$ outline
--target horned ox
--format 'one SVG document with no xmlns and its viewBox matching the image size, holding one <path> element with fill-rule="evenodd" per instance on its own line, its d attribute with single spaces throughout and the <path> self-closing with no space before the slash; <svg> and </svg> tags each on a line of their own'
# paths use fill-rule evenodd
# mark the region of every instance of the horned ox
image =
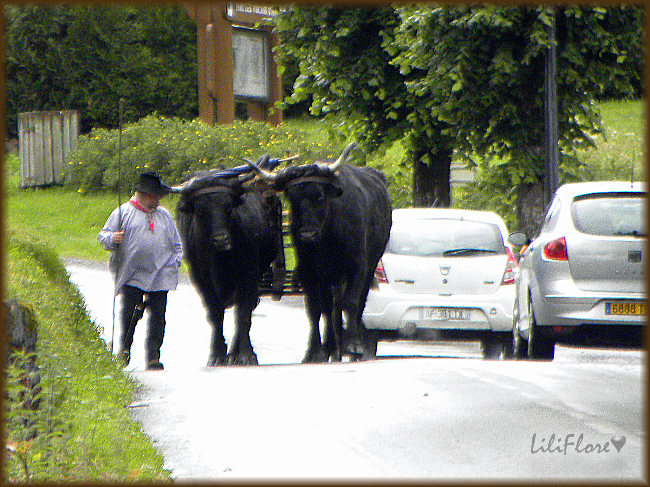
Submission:
<svg viewBox="0 0 650 487">
<path fill-rule="evenodd" d="M 297 273 L 305 295 L 305 304 L 310 327 L 308 346 L 302 362 L 319 362 L 339 359 L 345 353 L 372 355 L 361 318 L 376 266 L 384 251 L 391 228 L 391 204 L 384 175 L 373 168 L 352 166 L 345 162 L 354 144 L 350 144 L 335 162 L 325 161 L 309 165 L 287 167 L 272 173 L 250 164 L 257 173 L 277 191 L 284 192 L 289 201 L 291 210 L 291 233 L 297 256 Z M 345 315 L 347 324 L 345 342 L 343 338 L 342 311 Z M 325 334 L 321 342 L 319 323 L 322 314 Z"/>
<path fill-rule="evenodd" d="M 172 188 L 173 192 L 181 193 L 177 208 L 177 222 L 190 272 L 190 277 L 202 299 L 212 331 L 208 366 L 228 364 L 257 364 L 257 357 L 250 342 L 251 315 L 259 300 L 258 285 L 262 274 L 277 258 L 283 267 L 281 223 L 281 208 L 278 196 L 269 190 L 266 195 L 243 183 L 255 176 L 252 172 L 247 175 L 223 177 L 211 171 L 202 171 L 195 174 L 181 186 Z M 228 353 L 223 332 L 224 310 L 234 305 L 235 330 Z"/>
</svg>

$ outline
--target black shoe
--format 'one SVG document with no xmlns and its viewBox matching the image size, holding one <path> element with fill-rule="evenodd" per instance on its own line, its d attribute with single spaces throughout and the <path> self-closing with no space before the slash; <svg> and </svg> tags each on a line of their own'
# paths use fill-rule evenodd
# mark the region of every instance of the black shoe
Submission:
<svg viewBox="0 0 650 487">
<path fill-rule="evenodd" d="M 126 350 L 122 351 L 117 354 L 117 359 L 123 367 L 129 366 L 128 365 L 130 361 L 130 351 Z"/>
<path fill-rule="evenodd" d="M 146 370 L 164 370 L 163 364 L 158 361 L 153 361 L 146 364 Z"/>
</svg>

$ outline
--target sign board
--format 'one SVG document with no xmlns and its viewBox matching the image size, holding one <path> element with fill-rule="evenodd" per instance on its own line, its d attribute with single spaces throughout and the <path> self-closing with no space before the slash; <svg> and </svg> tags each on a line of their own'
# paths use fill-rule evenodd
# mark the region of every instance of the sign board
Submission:
<svg viewBox="0 0 650 487">
<path fill-rule="evenodd" d="M 233 59 L 233 91 L 235 96 L 266 101 L 269 99 L 269 57 L 268 36 L 266 32 L 240 28 L 234 28 L 232 37 Z"/>
<path fill-rule="evenodd" d="M 271 6 L 258 5 L 238 3 L 228 3 L 226 10 L 226 16 L 230 21 L 248 24 L 262 23 L 273 18 L 275 15 L 275 8 Z"/>
<path fill-rule="evenodd" d="M 452 162 L 450 169 L 450 181 L 453 186 L 461 185 L 470 183 L 474 182 L 475 178 L 475 173 L 473 169 L 467 169 L 467 164 L 460 162 Z"/>
</svg>

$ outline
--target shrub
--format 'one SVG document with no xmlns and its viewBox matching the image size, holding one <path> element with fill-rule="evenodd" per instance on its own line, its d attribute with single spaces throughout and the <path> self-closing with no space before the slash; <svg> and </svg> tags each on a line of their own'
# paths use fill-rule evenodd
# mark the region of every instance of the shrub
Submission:
<svg viewBox="0 0 650 487">
<path fill-rule="evenodd" d="M 243 164 L 242 157 L 254 161 L 266 153 L 275 159 L 300 153 L 299 163 L 310 163 L 319 158 L 336 157 L 344 146 L 334 143 L 315 141 L 310 133 L 296 126 L 273 127 L 261 122 L 245 121 L 232 124 L 211 126 L 198 120 L 188 121 L 177 118 L 169 118 L 153 114 L 122 128 L 121 155 L 119 148 L 119 130 L 96 129 L 78 139 L 76 148 L 70 155 L 66 185 L 81 192 L 114 191 L 118 189 L 118 161 L 121 160 L 121 190 L 130 191 L 139 174 L 144 171 L 157 171 L 167 184 L 176 184 L 193 171 L 222 167 L 233 167 Z"/>
</svg>

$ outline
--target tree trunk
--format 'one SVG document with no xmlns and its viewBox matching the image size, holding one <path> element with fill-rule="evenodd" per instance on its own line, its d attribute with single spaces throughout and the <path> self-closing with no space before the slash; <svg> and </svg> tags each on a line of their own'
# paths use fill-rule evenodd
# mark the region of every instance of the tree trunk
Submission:
<svg viewBox="0 0 650 487">
<path fill-rule="evenodd" d="M 451 151 L 443 151 L 436 153 L 427 153 L 423 151 L 415 155 L 414 161 L 413 184 L 413 205 L 416 207 L 451 207 L 451 202 L 450 173 L 451 159 L 452 154 Z M 426 154 L 431 162 L 428 163 L 424 161 Z"/>
<path fill-rule="evenodd" d="M 532 184 L 522 184 L 517 189 L 517 207 L 518 229 L 524 232 L 530 240 L 535 236 L 546 213 L 543 182 L 539 182 Z"/>
</svg>

